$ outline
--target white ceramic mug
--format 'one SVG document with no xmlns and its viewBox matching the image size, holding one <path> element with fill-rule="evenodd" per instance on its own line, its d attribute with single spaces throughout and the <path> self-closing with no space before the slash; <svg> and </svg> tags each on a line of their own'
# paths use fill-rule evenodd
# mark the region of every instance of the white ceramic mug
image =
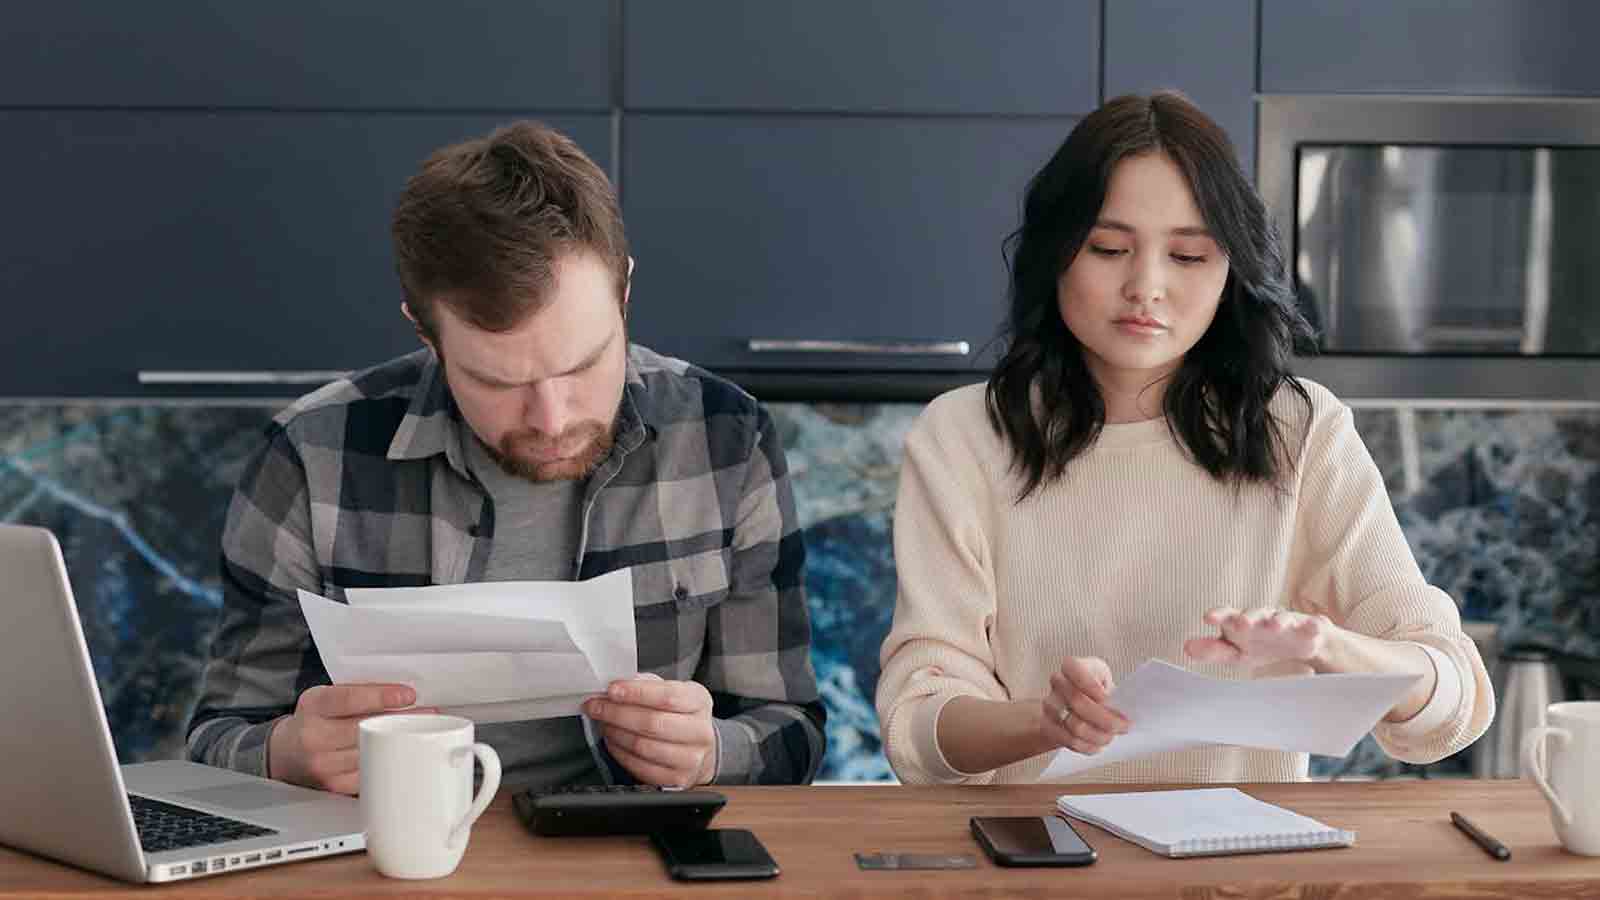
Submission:
<svg viewBox="0 0 1600 900">
<path fill-rule="evenodd" d="M 379 872 L 390 877 L 417 879 L 442 877 L 456 870 L 467 846 L 471 826 L 484 811 L 500 785 L 501 767 L 497 753 L 486 744 L 474 742 L 474 724 L 467 718 L 433 714 L 397 714 L 368 718 L 359 725 L 360 801 L 368 855 Z M 483 765 L 483 781 L 475 798 L 473 794 L 474 757 Z"/>
<path fill-rule="evenodd" d="M 1600 857 L 1600 701 L 1554 703 L 1547 707 L 1546 724 L 1529 729 L 1523 739 L 1521 750 L 1523 773 L 1539 787 L 1550 805 L 1552 822 L 1562 845 L 1572 853 Z"/>
</svg>

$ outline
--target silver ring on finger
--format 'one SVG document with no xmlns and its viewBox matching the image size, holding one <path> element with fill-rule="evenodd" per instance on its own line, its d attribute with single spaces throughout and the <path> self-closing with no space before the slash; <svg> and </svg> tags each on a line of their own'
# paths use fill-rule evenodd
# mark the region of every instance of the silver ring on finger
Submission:
<svg viewBox="0 0 1600 900">
<path fill-rule="evenodd" d="M 1060 727 L 1065 728 L 1071 715 L 1071 710 L 1069 706 L 1063 705 L 1057 716 L 1057 720 Z"/>
</svg>

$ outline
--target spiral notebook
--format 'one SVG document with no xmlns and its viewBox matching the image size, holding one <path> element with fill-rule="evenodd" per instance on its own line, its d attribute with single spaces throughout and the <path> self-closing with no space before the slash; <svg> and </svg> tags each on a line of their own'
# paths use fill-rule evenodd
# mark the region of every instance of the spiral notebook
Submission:
<svg viewBox="0 0 1600 900">
<path fill-rule="evenodd" d="M 1355 844 L 1356 833 L 1336 828 L 1250 796 L 1232 787 L 1063 796 L 1056 803 L 1063 814 L 1085 821 L 1169 858 L 1345 847 Z"/>
</svg>

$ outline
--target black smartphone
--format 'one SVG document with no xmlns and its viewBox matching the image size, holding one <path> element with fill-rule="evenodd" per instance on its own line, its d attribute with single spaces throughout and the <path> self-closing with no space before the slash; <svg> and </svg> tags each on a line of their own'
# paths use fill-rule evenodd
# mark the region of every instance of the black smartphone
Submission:
<svg viewBox="0 0 1600 900">
<path fill-rule="evenodd" d="M 972 817 L 970 826 L 977 841 L 988 855 L 1000 866 L 1078 866 L 1092 864 L 1097 858 L 1097 854 L 1065 818 L 1053 815 L 1016 817 Z"/>
<path fill-rule="evenodd" d="M 673 829 L 655 832 L 650 837 L 661 854 L 673 878 L 681 880 L 721 880 L 773 878 L 779 874 L 779 866 L 751 831 L 744 829 Z"/>
</svg>

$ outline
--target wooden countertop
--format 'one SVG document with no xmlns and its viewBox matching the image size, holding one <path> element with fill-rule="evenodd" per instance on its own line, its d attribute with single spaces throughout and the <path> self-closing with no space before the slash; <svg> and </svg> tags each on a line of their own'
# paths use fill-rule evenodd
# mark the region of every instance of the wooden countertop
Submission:
<svg viewBox="0 0 1600 900">
<path fill-rule="evenodd" d="M 725 788 L 730 803 L 713 825 L 752 828 L 780 863 L 782 876 L 766 882 L 678 883 L 671 880 L 645 838 L 538 838 L 523 831 L 503 794 L 475 827 L 467 854 L 457 872 L 444 879 L 416 882 L 385 879 L 361 853 L 163 885 L 129 885 L 0 847 L 0 898 L 79 898 L 125 894 L 145 898 L 397 896 L 445 898 L 579 896 L 613 897 L 948 896 L 1013 896 L 1109 898 L 1441 898 L 1600 897 L 1600 859 L 1567 854 L 1557 843 L 1543 799 L 1525 781 L 1414 781 L 1241 785 L 1250 794 L 1359 834 L 1354 848 L 1178 860 L 1163 858 L 1088 825 L 1077 825 L 1101 858 L 1085 868 L 1006 869 L 990 864 L 970 837 L 967 821 L 972 816 L 1050 813 L 1061 786 L 937 787 L 862 786 Z M 976 854 L 978 869 L 944 871 L 858 871 L 852 856 L 858 850 Z M 1512 861 L 1496 862 L 1449 824 L 1449 811 L 1460 811 L 1513 849 Z M 1128 785 L 1069 790 L 1129 790 Z"/>
</svg>

